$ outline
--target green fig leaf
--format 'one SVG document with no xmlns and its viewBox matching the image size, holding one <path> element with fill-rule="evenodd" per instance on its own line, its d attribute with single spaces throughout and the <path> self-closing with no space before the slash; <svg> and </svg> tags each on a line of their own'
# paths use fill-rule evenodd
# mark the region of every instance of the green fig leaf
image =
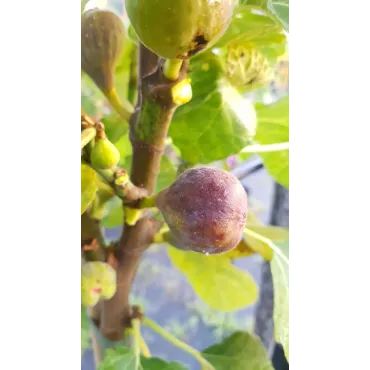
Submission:
<svg viewBox="0 0 370 370">
<path fill-rule="evenodd" d="M 155 193 L 157 193 L 168 186 L 175 181 L 176 177 L 176 170 L 174 166 L 168 158 L 168 157 L 164 155 L 161 160 L 160 169 L 156 186 L 155 191 Z"/>
<path fill-rule="evenodd" d="M 202 352 L 202 356 L 210 363 L 212 364 L 215 370 L 275 370 L 268 358 L 265 350 L 259 338 L 249 333 L 239 331 L 226 338 L 222 343 L 211 346 Z"/>
<path fill-rule="evenodd" d="M 288 240 L 289 240 L 289 230 L 288 228 L 273 226 L 260 225 L 248 224 L 248 229 L 253 231 L 269 239 L 273 242 L 284 242 Z"/>
<path fill-rule="evenodd" d="M 268 0 L 268 9 L 271 13 L 275 15 L 284 27 L 287 32 L 289 32 L 289 0 Z"/>
<path fill-rule="evenodd" d="M 83 110 L 88 114 L 94 117 L 98 117 L 101 116 L 105 102 L 105 98 L 103 94 L 87 74 L 81 71 L 81 105 Z"/>
<path fill-rule="evenodd" d="M 254 107 L 252 103 L 226 82 L 225 75 L 224 57 L 229 45 L 238 45 L 255 48 L 268 59 L 269 63 L 274 64 L 279 56 L 286 52 L 286 37 L 281 26 L 270 17 L 260 12 L 256 13 L 248 6 L 241 6 L 237 8 L 230 25 L 225 34 L 212 50 L 202 53 L 191 59 L 189 76 L 192 84 L 193 96 L 192 100 L 176 110 L 169 132 L 174 144 L 181 152 L 181 157 L 186 161 L 193 164 L 200 163 L 209 163 L 238 153 L 253 140 L 256 128 L 256 120 Z"/>
<path fill-rule="evenodd" d="M 123 225 L 124 217 L 124 213 L 121 199 L 117 197 L 114 197 L 113 199 L 109 201 L 106 207 L 107 207 L 107 211 L 101 222 L 102 222 L 102 226 L 106 228 L 112 228 L 116 227 L 121 226 Z"/>
<path fill-rule="evenodd" d="M 273 258 L 273 250 L 269 244 L 249 235 L 248 233 L 244 232 L 242 239 L 236 248 L 224 254 L 225 257 L 232 259 L 240 258 L 249 256 L 255 253 L 258 253 L 264 257 L 265 259 L 270 260 Z M 268 239 L 270 243 L 282 242 L 286 242 L 289 238 L 289 230 L 286 228 L 272 226 L 268 226 L 257 224 L 248 224 L 247 230 L 253 231 L 253 232 L 258 234 L 258 235 Z"/>
<path fill-rule="evenodd" d="M 268 239 L 264 239 L 263 236 L 257 233 L 249 233 L 249 227 L 248 227 L 244 229 L 243 234 L 243 238 L 250 249 L 251 249 L 256 253 L 260 254 L 263 258 L 269 261 L 272 259 L 273 255 L 273 251 L 271 247 L 271 241 Z"/>
<path fill-rule="evenodd" d="M 289 32 L 289 0 L 240 0 L 239 4 L 242 5 L 252 6 L 253 7 L 267 12 L 272 17 L 277 19 L 282 25 L 287 32 Z"/>
<path fill-rule="evenodd" d="M 81 214 L 83 214 L 94 199 L 98 188 L 96 181 L 96 175 L 95 171 L 91 169 L 87 164 L 81 164 Z"/>
<path fill-rule="evenodd" d="M 258 104 L 256 107 L 258 123 L 258 127 L 255 139 L 259 144 L 271 144 L 289 142 L 289 95 L 273 104 L 269 105 Z M 284 187 L 289 188 L 289 149 L 279 151 L 262 153 L 259 154 L 263 160 L 266 169 L 273 178 Z"/>
<path fill-rule="evenodd" d="M 229 258 L 222 255 L 205 255 L 198 253 L 186 251 L 182 251 L 170 246 L 168 249 L 169 256 L 174 265 L 183 272 L 199 297 L 213 309 L 224 311 L 232 311 L 254 304 L 258 297 L 258 288 L 252 277 L 247 273 L 233 266 Z"/>
<path fill-rule="evenodd" d="M 108 138 L 111 142 L 115 144 L 120 140 L 123 135 L 127 135 L 128 138 L 128 132 L 129 128 L 127 122 L 123 121 L 119 114 L 115 112 L 112 113 L 102 118 L 101 121 L 104 124 L 105 128 L 105 132 Z M 122 155 L 121 150 L 120 149 L 121 157 Z M 116 145 L 118 149 L 119 149 L 118 145 Z"/>
<path fill-rule="evenodd" d="M 236 9 L 229 27 L 222 38 L 218 42 L 215 46 L 215 48 L 222 48 L 226 47 L 230 44 L 243 45 L 249 45 L 255 47 L 273 63 L 276 62 L 277 57 L 281 55 L 285 52 L 286 36 L 282 27 L 271 17 L 266 13 L 252 9 L 249 5 L 239 5 Z"/>
<path fill-rule="evenodd" d="M 174 144 L 181 152 L 182 159 L 190 163 L 207 163 L 225 158 L 237 153 L 252 141 L 256 128 L 256 117 L 253 104 L 244 98 L 234 89 L 222 79 L 222 68 L 216 58 L 212 57 L 208 59 L 196 59 L 190 63 L 192 71 L 189 75 L 192 84 L 193 96 L 191 101 L 176 110 L 169 132 Z"/>
<path fill-rule="evenodd" d="M 187 370 L 184 366 L 178 363 L 174 362 L 167 362 L 161 359 L 157 358 L 146 358 L 142 357 L 139 359 L 136 358 L 135 353 L 131 350 L 125 347 L 117 347 L 113 349 L 106 349 L 104 359 L 99 365 L 98 370 Z"/>
<path fill-rule="evenodd" d="M 271 268 L 274 292 L 274 312 L 273 314 L 274 318 L 275 338 L 277 342 L 281 343 L 284 349 L 284 354 L 289 362 L 289 242 L 282 242 L 280 243 L 275 243 L 277 250 L 275 249 L 273 258 L 271 262 Z"/>
<path fill-rule="evenodd" d="M 81 356 L 83 355 L 84 351 L 90 347 L 90 343 L 89 338 L 90 340 L 89 329 L 89 323 L 87 313 L 85 308 L 81 305 Z"/>
<path fill-rule="evenodd" d="M 120 159 L 119 166 L 123 167 L 124 168 L 128 171 L 130 171 L 132 150 L 132 146 L 130 141 L 128 132 L 124 133 L 116 143 L 115 141 L 115 146 L 116 146 L 120 153 Z"/>
<path fill-rule="evenodd" d="M 126 37 L 122 54 L 117 65 L 115 73 L 115 87 L 120 98 L 126 100 L 128 99 L 129 85 L 131 72 L 132 54 L 135 50 L 136 46 Z"/>
</svg>

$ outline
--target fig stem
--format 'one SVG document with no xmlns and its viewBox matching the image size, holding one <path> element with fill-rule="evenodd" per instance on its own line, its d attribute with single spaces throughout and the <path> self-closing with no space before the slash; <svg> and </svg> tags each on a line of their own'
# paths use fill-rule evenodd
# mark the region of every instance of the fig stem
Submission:
<svg viewBox="0 0 370 370">
<path fill-rule="evenodd" d="M 139 344 L 140 348 L 140 352 L 143 356 L 147 358 L 151 358 L 151 353 L 147 344 L 144 338 L 140 332 L 140 336 L 139 340 L 140 342 Z M 127 328 L 124 333 L 127 334 L 128 334 L 132 337 L 134 336 L 134 332 L 133 328 Z"/>
<path fill-rule="evenodd" d="M 103 178 L 106 183 L 115 191 L 116 195 L 124 201 L 135 201 L 145 197 L 149 194 L 146 189 L 134 185 L 128 177 L 126 182 L 122 183 L 116 182 L 117 178 L 116 173 L 124 170 L 116 168 L 115 170 L 109 169 L 100 169 L 96 168 L 89 162 L 84 162 Z"/>
<path fill-rule="evenodd" d="M 93 139 L 95 138 L 97 130 L 93 127 L 90 127 L 85 129 L 81 132 L 81 150 Z"/>
<path fill-rule="evenodd" d="M 125 100 L 121 101 L 119 97 L 115 88 L 114 88 L 108 92 L 104 93 L 109 102 L 116 111 L 121 117 L 124 121 L 129 122 L 131 116 L 134 111 L 133 107 L 129 102 Z"/>
<path fill-rule="evenodd" d="M 142 353 L 144 357 L 149 358 L 151 357 L 151 353 L 147 344 L 143 336 L 141 334 L 140 337 L 140 347 L 141 353 Z"/>
<path fill-rule="evenodd" d="M 166 59 L 166 60 L 163 67 L 163 73 L 165 77 L 169 80 L 174 81 L 178 79 L 181 68 L 183 61 L 179 59 Z"/>
<path fill-rule="evenodd" d="M 138 206 L 139 209 L 146 208 L 151 208 L 156 207 L 156 196 L 150 196 L 152 197 L 147 197 L 140 200 Z"/>
<path fill-rule="evenodd" d="M 140 340 L 141 336 L 140 329 L 140 319 L 138 318 L 134 318 L 136 319 L 132 319 L 131 324 L 132 322 L 133 342 L 133 348 L 135 356 L 136 368 L 140 368 Z"/>
<path fill-rule="evenodd" d="M 203 367 L 208 370 L 216 370 L 204 357 L 202 357 L 201 353 L 194 348 L 178 339 L 174 336 L 168 332 L 155 322 L 147 317 L 143 317 L 143 324 L 149 327 L 156 332 L 161 336 L 177 347 L 188 353 L 198 360 Z"/>
</svg>

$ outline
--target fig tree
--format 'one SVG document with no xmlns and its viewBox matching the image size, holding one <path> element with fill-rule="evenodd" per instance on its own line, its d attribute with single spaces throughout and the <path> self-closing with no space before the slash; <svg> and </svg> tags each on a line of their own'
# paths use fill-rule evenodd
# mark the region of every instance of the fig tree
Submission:
<svg viewBox="0 0 370 370">
<path fill-rule="evenodd" d="M 230 173 L 221 169 L 206 167 L 199 167 L 184 171 L 173 184 L 159 193 L 156 198 L 156 205 L 161 211 L 170 229 L 177 248 L 208 254 L 219 254 L 230 250 L 237 246 L 241 239 L 247 216 L 247 196 L 243 187 L 237 178 Z"/>
<path fill-rule="evenodd" d="M 126 0 L 125 3 L 128 16 L 133 27 L 141 41 L 146 47 L 161 57 L 168 59 L 186 59 L 214 44 L 223 34 L 226 30 L 230 22 L 237 0 L 147 0 Z"/>
</svg>

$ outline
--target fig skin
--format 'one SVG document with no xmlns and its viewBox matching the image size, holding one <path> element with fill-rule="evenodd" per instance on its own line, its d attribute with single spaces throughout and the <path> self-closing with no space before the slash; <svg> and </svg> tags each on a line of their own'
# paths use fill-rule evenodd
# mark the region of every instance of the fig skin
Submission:
<svg viewBox="0 0 370 370">
<path fill-rule="evenodd" d="M 119 163 L 120 157 L 120 153 L 113 143 L 112 143 L 106 138 L 96 138 L 95 144 L 91 152 L 91 162 L 94 167 L 98 169 L 109 169 L 115 167 Z"/>
<path fill-rule="evenodd" d="M 109 93 L 114 87 L 114 74 L 117 63 L 123 51 L 124 43 L 126 38 L 125 31 L 122 21 L 113 11 L 97 9 L 86 10 L 82 15 L 81 20 L 81 68 L 96 84 L 104 93 Z"/>
<path fill-rule="evenodd" d="M 224 33 L 229 25 L 237 0 L 146 0 L 126 0 L 125 3 L 127 14 L 134 29 L 143 44 L 150 50 L 163 58 L 172 59 L 187 59 L 199 52 L 215 44 Z"/>
<path fill-rule="evenodd" d="M 116 272 L 109 264 L 102 262 L 95 261 L 86 263 L 82 266 L 81 275 L 81 302 L 86 307 L 93 307 L 101 300 L 108 300 L 112 298 L 116 291 Z"/>
<path fill-rule="evenodd" d="M 236 247 L 242 238 L 242 233 L 246 223 L 247 211 L 247 196 L 243 187 L 237 178 L 230 173 L 221 169 L 206 167 L 198 167 L 186 171 L 171 185 L 157 195 L 156 204 L 162 213 L 175 241 L 174 246 L 180 249 L 209 254 L 218 254 L 226 252 Z"/>
</svg>

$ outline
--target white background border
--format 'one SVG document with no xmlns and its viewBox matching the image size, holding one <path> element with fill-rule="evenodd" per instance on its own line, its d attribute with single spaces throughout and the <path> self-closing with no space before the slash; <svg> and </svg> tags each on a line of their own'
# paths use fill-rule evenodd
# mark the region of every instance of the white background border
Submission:
<svg viewBox="0 0 370 370">
<path fill-rule="evenodd" d="M 293 370 L 333 370 L 346 369 L 357 370 L 369 368 L 370 299 L 370 239 L 369 192 L 370 148 L 369 53 L 370 19 L 369 2 L 361 1 L 349 3 L 341 1 L 315 2 L 291 1 L 290 14 L 290 186 L 290 364 Z"/>
</svg>

